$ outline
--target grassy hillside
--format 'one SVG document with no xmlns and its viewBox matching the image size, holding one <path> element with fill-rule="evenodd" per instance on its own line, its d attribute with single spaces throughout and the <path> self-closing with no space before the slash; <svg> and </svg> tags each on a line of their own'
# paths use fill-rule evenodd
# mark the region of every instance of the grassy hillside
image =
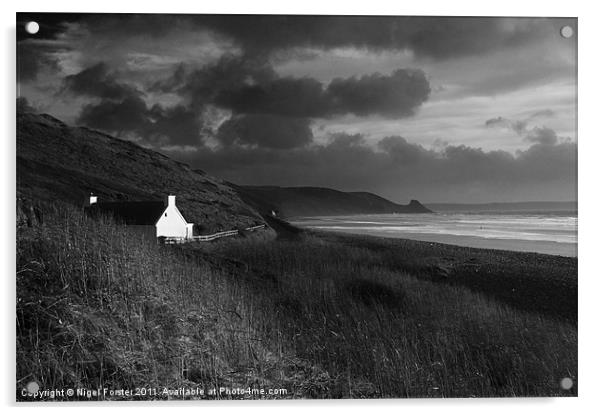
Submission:
<svg viewBox="0 0 602 415">
<path fill-rule="evenodd" d="M 101 201 L 134 200 L 162 200 L 168 194 L 177 195 L 177 204 L 188 221 L 196 223 L 203 232 L 249 226 L 263 221 L 256 211 L 241 200 L 234 190 L 219 180 L 200 172 L 195 172 L 187 166 L 158 153 L 141 147 L 131 142 L 118 139 L 90 129 L 70 127 L 58 120 L 46 115 L 23 113 L 17 115 L 17 187 L 18 195 L 39 200 L 63 200 L 78 206 L 83 204 L 90 192 L 96 193 Z"/>
<path fill-rule="evenodd" d="M 576 260 L 542 255 L 521 256 L 508 252 L 499 252 L 408 241 L 389 241 L 376 238 L 297 233 L 294 238 L 275 238 L 262 232 L 212 243 L 165 246 L 148 241 L 107 219 L 91 219 L 70 205 L 41 206 L 45 214 L 40 221 L 19 220 L 17 250 L 17 391 L 33 379 L 46 388 L 65 387 L 154 388 L 190 386 L 287 389 L 286 395 L 264 397 L 342 398 L 347 397 L 421 397 L 576 395 L 577 387 L 565 392 L 558 387 L 560 379 L 577 375 L 577 334 L 575 314 L 562 303 L 554 314 L 548 307 L 564 294 L 572 302 L 576 285 Z M 511 300 L 511 291 L 534 298 L 529 308 Z M 476 270 L 458 283 L 465 270 L 474 265 Z M 152 399 L 167 399 L 163 394 Z"/>
<path fill-rule="evenodd" d="M 263 213 L 268 213 L 273 210 L 278 212 L 279 216 L 287 218 L 299 216 L 339 215 L 352 214 L 387 213 L 428 213 L 431 211 L 414 199 L 407 206 L 394 203 L 384 198 L 368 192 L 343 192 L 327 188 L 305 187 L 250 186 L 242 186 L 232 185 L 238 191 L 242 199 Z"/>
<path fill-rule="evenodd" d="M 155 243 L 106 218 L 92 219 L 70 205 L 59 204 L 54 206 L 44 205 L 44 223 L 31 226 L 19 223 L 17 246 L 17 391 L 33 380 L 48 389 L 73 387 L 118 389 L 122 388 L 202 386 L 209 388 L 213 385 L 246 386 L 262 382 L 266 376 L 277 386 L 287 380 L 285 373 L 277 379 L 269 372 L 276 364 L 279 370 L 296 362 L 291 357 L 276 353 L 276 348 L 262 342 L 251 322 L 250 310 L 261 305 L 247 291 L 246 282 L 232 277 L 223 269 L 213 269 L 209 263 Z M 282 362 L 285 357 L 291 358 L 290 363 Z"/>
</svg>

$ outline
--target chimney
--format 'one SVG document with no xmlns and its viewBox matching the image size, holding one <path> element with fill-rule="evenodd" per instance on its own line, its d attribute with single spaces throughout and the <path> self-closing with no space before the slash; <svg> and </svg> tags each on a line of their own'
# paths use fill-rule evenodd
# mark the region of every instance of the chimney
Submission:
<svg viewBox="0 0 602 415">
<path fill-rule="evenodd" d="M 91 193 L 89 197 L 89 205 L 93 205 L 93 204 L 97 203 L 97 196 Z"/>
<path fill-rule="evenodd" d="M 175 202 L 176 196 L 174 195 L 169 195 L 167 199 L 168 199 L 168 207 L 174 206 L 175 208 L 176 200 Z"/>
</svg>

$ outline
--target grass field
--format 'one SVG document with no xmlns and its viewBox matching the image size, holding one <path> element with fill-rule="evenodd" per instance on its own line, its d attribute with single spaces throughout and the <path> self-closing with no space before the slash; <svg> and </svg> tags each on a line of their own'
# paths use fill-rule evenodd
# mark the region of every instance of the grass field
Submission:
<svg viewBox="0 0 602 415">
<path fill-rule="evenodd" d="M 558 384 L 565 376 L 577 381 L 576 259 L 465 248 L 417 242 L 313 233 L 298 233 L 295 238 L 274 238 L 272 233 L 256 233 L 208 244 L 190 244 L 173 247 L 159 245 L 107 220 L 91 220 L 67 205 L 45 210 L 43 224 L 18 228 L 17 253 L 17 399 L 23 386 L 34 379 L 45 388 L 75 387 L 150 388 L 194 386 L 286 389 L 286 398 L 526 396 L 576 396 L 577 385 L 565 392 Z"/>
</svg>

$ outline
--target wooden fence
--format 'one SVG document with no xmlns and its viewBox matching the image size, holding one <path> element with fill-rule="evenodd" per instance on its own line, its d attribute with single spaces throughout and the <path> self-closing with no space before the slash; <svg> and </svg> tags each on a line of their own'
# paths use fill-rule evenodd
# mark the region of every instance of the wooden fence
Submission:
<svg viewBox="0 0 602 415">
<path fill-rule="evenodd" d="M 194 236 L 190 238 L 178 237 L 167 237 L 163 240 L 165 244 L 178 244 L 194 242 L 205 242 L 214 240 L 219 238 L 238 235 L 240 231 L 236 230 L 230 230 L 208 235 L 200 235 Z M 246 228 L 245 231 L 253 231 L 265 228 L 265 223 L 260 225 L 254 226 Z"/>
</svg>

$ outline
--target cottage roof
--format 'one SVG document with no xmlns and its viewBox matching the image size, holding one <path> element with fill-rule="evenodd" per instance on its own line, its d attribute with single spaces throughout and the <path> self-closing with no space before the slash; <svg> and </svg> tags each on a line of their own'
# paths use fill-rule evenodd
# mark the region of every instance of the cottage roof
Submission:
<svg viewBox="0 0 602 415">
<path fill-rule="evenodd" d="M 121 220 L 127 225 L 155 225 L 159 218 L 166 208 L 166 203 L 159 201 L 128 201 L 124 202 L 101 202 L 95 203 L 86 209 L 92 214 L 97 214 L 101 213 L 108 214 L 112 214 L 117 220 Z"/>
</svg>

